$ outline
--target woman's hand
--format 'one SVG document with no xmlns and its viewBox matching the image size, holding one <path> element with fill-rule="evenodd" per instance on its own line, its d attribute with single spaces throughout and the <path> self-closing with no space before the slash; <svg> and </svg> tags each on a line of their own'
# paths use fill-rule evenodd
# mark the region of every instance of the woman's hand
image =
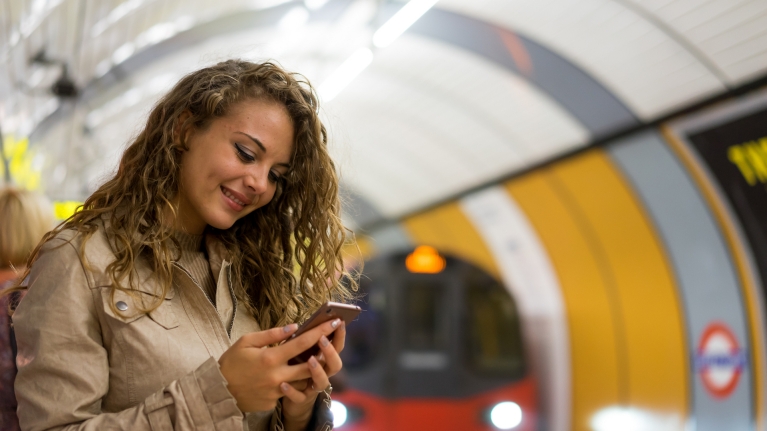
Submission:
<svg viewBox="0 0 767 431">
<path fill-rule="evenodd" d="M 336 330 L 331 343 L 325 335 L 321 335 L 319 345 L 321 351 L 320 360 L 313 356 L 308 361 L 311 378 L 301 382 L 281 383 L 281 389 L 285 396 L 283 400 L 283 416 L 285 429 L 289 431 L 296 430 L 304 430 L 311 418 L 315 401 L 319 393 L 330 385 L 329 378 L 339 372 L 343 366 L 339 353 L 343 350 L 345 342 L 345 325 L 341 321 L 339 326 Z"/>
<path fill-rule="evenodd" d="M 274 408 L 277 402 L 284 394 L 280 386 L 282 382 L 298 381 L 310 378 L 313 374 L 309 364 L 288 365 L 287 361 L 319 342 L 321 337 L 330 335 L 341 322 L 337 319 L 318 326 L 288 342 L 273 348 L 265 348 L 269 345 L 283 341 L 296 331 L 297 325 L 293 324 L 278 328 L 247 334 L 243 336 L 223 354 L 219 360 L 220 370 L 228 384 L 228 390 L 234 397 L 240 410 L 244 412 L 265 411 Z"/>
</svg>

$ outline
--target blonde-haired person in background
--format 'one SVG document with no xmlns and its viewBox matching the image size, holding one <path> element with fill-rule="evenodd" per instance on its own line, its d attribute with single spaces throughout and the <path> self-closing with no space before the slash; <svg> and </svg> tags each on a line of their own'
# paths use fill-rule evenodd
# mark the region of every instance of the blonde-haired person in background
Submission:
<svg viewBox="0 0 767 431">
<path fill-rule="evenodd" d="M 11 187 L 0 189 L 0 291 L 10 286 L 25 269 L 26 261 L 42 238 L 53 226 L 54 221 L 52 207 L 44 197 L 36 193 Z M 10 320 L 8 315 L 7 296 L 0 298 L 0 431 L 14 431 L 19 429 L 16 413 L 16 403 L 13 384 L 16 373 L 14 360 L 10 340 Z"/>
</svg>

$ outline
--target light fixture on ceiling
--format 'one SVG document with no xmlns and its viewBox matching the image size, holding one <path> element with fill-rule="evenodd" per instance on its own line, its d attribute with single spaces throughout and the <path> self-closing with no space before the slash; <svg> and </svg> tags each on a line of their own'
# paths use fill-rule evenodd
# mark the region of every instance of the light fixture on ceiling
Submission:
<svg viewBox="0 0 767 431">
<path fill-rule="evenodd" d="M 147 0 L 127 0 L 112 9 L 108 15 L 94 24 L 91 28 L 91 37 L 97 37 L 102 33 L 129 14 L 141 7 Z"/>
<path fill-rule="evenodd" d="M 321 84 L 318 90 L 324 102 L 332 100 L 336 96 L 358 76 L 373 60 L 373 54 L 371 50 L 367 48 L 360 48 L 351 55 L 332 75 Z"/>
<path fill-rule="evenodd" d="M 411 0 L 373 34 L 373 44 L 377 47 L 382 48 L 388 46 L 436 4 L 438 0 Z M 356 51 L 324 82 L 319 86 L 319 92 L 325 102 L 332 100 L 373 61 L 373 52 L 367 48 L 361 48 Z"/>
<path fill-rule="evenodd" d="M 301 27 L 308 22 L 310 15 L 309 11 L 304 7 L 298 6 L 289 10 L 280 20 L 278 24 L 278 27 L 284 30 L 291 30 L 296 29 Z"/>
<path fill-rule="evenodd" d="M 304 0 L 304 3 L 307 8 L 311 10 L 317 10 L 323 7 L 328 1 L 329 0 Z"/>
<path fill-rule="evenodd" d="M 411 0 L 396 13 L 383 25 L 373 34 L 373 42 L 375 46 L 380 48 L 387 47 L 411 26 L 422 16 L 437 3 L 438 0 Z"/>
</svg>

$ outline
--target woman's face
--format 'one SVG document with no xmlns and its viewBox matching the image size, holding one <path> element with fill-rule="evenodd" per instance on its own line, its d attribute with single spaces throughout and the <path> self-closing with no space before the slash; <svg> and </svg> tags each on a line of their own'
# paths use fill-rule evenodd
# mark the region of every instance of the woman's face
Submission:
<svg viewBox="0 0 767 431">
<path fill-rule="evenodd" d="M 191 131 L 187 141 L 188 150 L 182 154 L 180 171 L 179 220 L 181 227 L 191 234 L 201 234 L 207 225 L 220 229 L 228 229 L 239 219 L 270 202 L 274 195 L 281 176 L 286 174 L 290 166 L 294 134 L 293 125 L 284 106 L 275 102 L 256 100 L 246 100 L 231 107 L 227 117 L 216 118 L 204 129 Z"/>
</svg>

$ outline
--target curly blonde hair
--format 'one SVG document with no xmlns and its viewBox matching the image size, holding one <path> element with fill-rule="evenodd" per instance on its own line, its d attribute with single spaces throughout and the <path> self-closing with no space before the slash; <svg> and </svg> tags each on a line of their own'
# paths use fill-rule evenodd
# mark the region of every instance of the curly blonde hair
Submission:
<svg viewBox="0 0 767 431">
<path fill-rule="evenodd" d="M 327 300 L 348 302 L 356 289 L 356 281 L 345 271 L 341 251 L 346 239 L 346 230 L 341 221 L 337 174 L 327 148 L 327 132 L 319 118 L 318 99 L 311 85 L 303 76 L 287 72 L 274 63 L 268 62 L 258 64 L 239 60 L 229 60 L 191 73 L 183 78 L 158 102 L 150 113 L 145 127 L 124 152 L 116 174 L 89 197 L 81 209 L 43 239 L 43 243 L 65 229 L 76 229 L 86 239 L 96 231 L 102 218 L 109 219 L 109 233 L 116 258 L 107 268 L 114 289 L 133 291 L 136 259 L 146 257 L 163 289 L 162 295 L 146 311 L 157 307 L 172 285 L 172 265 L 174 249 L 173 227 L 176 210 L 173 203 L 179 187 L 181 153 L 186 149 L 186 133 L 205 128 L 213 119 L 226 116 L 232 106 L 244 100 L 253 99 L 279 103 L 285 107 L 294 127 L 294 141 L 291 168 L 280 183 L 271 202 L 237 221 L 231 228 L 224 230 L 208 227 L 207 231 L 220 239 L 231 256 L 234 294 L 246 304 L 263 329 L 303 320 Z M 36 257 L 39 245 L 29 262 L 28 268 Z"/>
</svg>

